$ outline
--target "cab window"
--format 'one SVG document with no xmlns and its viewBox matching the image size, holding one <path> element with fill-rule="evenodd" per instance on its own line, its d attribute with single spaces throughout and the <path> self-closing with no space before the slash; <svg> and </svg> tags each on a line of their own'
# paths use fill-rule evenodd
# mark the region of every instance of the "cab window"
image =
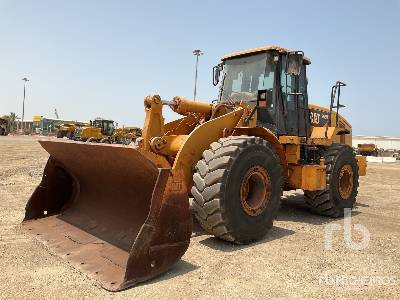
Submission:
<svg viewBox="0 0 400 300">
<path fill-rule="evenodd" d="M 225 75 L 223 83 L 221 98 L 221 102 L 242 101 L 240 100 L 251 101 L 256 101 L 259 90 L 268 90 L 272 91 L 274 80 L 274 69 L 273 58 L 270 53 L 263 53 L 244 57 L 234 58 L 226 61 L 224 69 Z"/>
<path fill-rule="evenodd" d="M 294 111 L 296 108 L 295 100 L 295 96 L 288 94 L 295 92 L 296 87 L 295 84 L 295 76 L 287 74 L 286 73 L 286 57 L 284 56 L 282 57 L 281 74 L 281 87 L 283 100 L 287 102 L 287 109 L 290 111 Z"/>
</svg>

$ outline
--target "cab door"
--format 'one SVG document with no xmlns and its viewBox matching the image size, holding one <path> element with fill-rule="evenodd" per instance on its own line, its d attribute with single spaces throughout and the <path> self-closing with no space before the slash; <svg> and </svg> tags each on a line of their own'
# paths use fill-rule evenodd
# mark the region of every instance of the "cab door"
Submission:
<svg viewBox="0 0 400 300">
<path fill-rule="evenodd" d="M 307 80 L 306 73 L 306 67 L 303 63 L 300 74 L 298 77 L 298 87 L 297 92 L 300 94 L 297 96 L 298 110 L 299 135 L 299 136 L 308 137 L 310 133 L 311 129 L 310 112 L 308 106 Z"/>
<path fill-rule="evenodd" d="M 302 67 L 300 75 L 298 76 L 286 74 L 286 58 L 284 55 L 282 59 L 281 76 L 281 93 L 284 106 L 284 118 L 286 133 L 288 135 L 292 135 L 304 137 L 308 136 L 309 128 L 309 120 L 307 87 L 307 83 L 304 64 Z"/>
</svg>

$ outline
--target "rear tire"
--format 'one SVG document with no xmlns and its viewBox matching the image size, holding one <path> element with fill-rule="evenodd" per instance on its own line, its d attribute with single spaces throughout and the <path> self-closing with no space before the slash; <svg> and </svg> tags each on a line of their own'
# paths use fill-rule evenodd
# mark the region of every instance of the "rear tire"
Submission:
<svg viewBox="0 0 400 300">
<path fill-rule="evenodd" d="M 306 202 L 311 209 L 318 214 L 331 217 L 342 217 L 344 214 L 344 209 L 348 208 L 352 209 L 358 193 L 359 178 L 357 161 L 354 155 L 352 148 L 347 145 L 341 144 L 334 144 L 327 149 L 323 155 L 325 159 L 326 171 L 326 181 L 327 185 L 325 190 L 314 192 L 305 191 L 304 193 Z"/>
<path fill-rule="evenodd" d="M 278 210 L 282 191 L 282 180 L 280 163 L 271 146 L 264 140 L 258 137 L 240 136 L 233 136 L 226 138 L 222 138 L 211 144 L 209 149 L 204 151 L 201 159 L 196 165 L 193 177 L 194 185 L 191 190 L 194 198 L 193 207 L 196 217 L 204 230 L 222 239 L 240 244 L 246 244 L 262 238 L 272 226 Z"/>
<path fill-rule="evenodd" d="M 57 134 L 57 138 L 63 138 L 64 136 L 62 131 L 58 131 Z"/>
</svg>

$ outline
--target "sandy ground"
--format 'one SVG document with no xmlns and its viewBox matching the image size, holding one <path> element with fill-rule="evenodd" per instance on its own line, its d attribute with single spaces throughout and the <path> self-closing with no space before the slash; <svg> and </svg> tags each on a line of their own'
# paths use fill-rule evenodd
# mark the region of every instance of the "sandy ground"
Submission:
<svg viewBox="0 0 400 300">
<path fill-rule="evenodd" d="M 124 299 L 165 298 L 314 298 L 398 298 L 400 291 L 400 165 L 369 165 L 367 176 L 361 179 L 357 206 L 353 212 L 352 223 L 364 226 L 371 236 L 368 246 L 361 250 L 353 250 L 348 247 L 343 236 L 343 220 L 334 220 L 314 215 L 304 206 L 301 193 L 284 194 L 281 208 L 273 228 L 264 239 L 250 246 L 236 246 L 221 241 L 198 230 L 193 235 L 190 247 L 182 259 L 167 273 L 143 284 L 125 291 L 116 293 L 107 292 L 67 263 L 49 251 L 38 241 L 21 230 L 19 225 L 23 217 L 25 204 L 36 185 L 40 182 L 42 171 L 47 159 L 47 154 L 33 137 L 0 137 L 0 298 L 16 299 L 23 298 L 120 298 Z M 342 227 L 333 235 L 332 250 L 325 250 L 324 230 L 333 223 Z M 362 241 L 363 236 L 354 227 L 352 231 L 355 244 Z"/>
</svg>

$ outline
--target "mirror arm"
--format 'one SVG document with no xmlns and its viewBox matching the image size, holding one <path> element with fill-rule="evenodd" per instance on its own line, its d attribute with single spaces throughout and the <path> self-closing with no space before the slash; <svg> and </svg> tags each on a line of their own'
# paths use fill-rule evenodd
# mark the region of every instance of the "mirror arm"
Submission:
<svg viewBox="0 0 400 300">
<path fill-rule="evenodd" d="M 251 118 L 252 118 L 258 107 L 257 105 L 255 106 L 254 106 L 249 115 L 245 118 L 244 123 L 243 121 L 244 126 L 247 126 Z"/>
</svg>

